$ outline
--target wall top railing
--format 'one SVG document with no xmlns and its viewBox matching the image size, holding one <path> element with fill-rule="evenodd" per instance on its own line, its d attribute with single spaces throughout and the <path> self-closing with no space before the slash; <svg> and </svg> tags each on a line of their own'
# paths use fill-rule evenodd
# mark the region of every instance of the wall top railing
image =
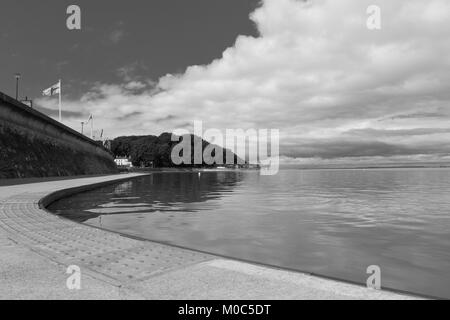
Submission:
<svg viewBox="0 0 450 320">
<path fill-rule="evenodd" d="M 9 105 L 14 107 L 14 111 L 26 114 L 28 116 L 35 118 L 37 118 L 42 121 L 52 125 L 90 144 L 98 147 L 103 149 L 108 152 L 109 151 L 95 141 L 82 134 L 63 124 L 40 112 L 24 104 L 5 94 L 0 91 L 0 105 L 3 104 Z"/>
</svg>

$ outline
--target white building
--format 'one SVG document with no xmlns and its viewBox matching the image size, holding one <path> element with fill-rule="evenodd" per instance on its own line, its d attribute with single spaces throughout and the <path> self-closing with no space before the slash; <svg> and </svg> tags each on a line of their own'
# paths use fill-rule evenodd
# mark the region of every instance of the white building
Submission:
<svg viewBox="0 0 450 320">
<path fill-rule="evenodd" d="M 134 167 L 129 159 L 130 158 L 122 157 L 117 157 L 119 158 L 115 158 L 114 160 L 117 166 L 124 167 L 130 167 L 128 168 Z"/>
</svg>

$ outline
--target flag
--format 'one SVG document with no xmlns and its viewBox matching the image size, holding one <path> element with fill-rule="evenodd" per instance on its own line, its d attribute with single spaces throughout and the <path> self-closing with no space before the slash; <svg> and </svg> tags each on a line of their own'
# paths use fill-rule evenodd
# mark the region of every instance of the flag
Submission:
<svg viewBox="0 0 450 320">
<path fill-rule="evenodd" d="M 62 122 L 62 83 L 60 79 L 58 82 L 58 83 L 46 89 L 42 92 L 43 96 L 52 96 L 58 94 L 59 94 L 59 122 Z"/>
<path fill-rule="evenodd" d="M 58 81 L 58 83 L 54 85 L 47 89 L 46 89 L 42 92 L 43 96 L 52 96 L 61 92 L 60 84 Z"/>
</svg>

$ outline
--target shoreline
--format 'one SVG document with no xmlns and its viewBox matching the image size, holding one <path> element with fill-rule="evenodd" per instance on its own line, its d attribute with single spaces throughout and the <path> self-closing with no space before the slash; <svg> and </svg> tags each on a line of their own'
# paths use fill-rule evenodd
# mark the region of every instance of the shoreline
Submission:
<svg viewBox="0 0 450 320">
<path fill-rule="evenodd" d="M 9 282 L 10 278 L 17 279 L 17 270 L 26 265 L 31 269 L 29 275 L 39 271 L 44 279 L 52 279 L 43 289 L 41 279 L 25 275 L 18 284 L 12 283 L 0 287 L 0 299 L 21 299 L 15 293 L 20 288 L 19 292 L 28 291 L 25 298 L 36 299 L 52 297 L 56 299 L 136 299 L 337 299 L 421 299 L 418 294 L 368 289 L 363 286 L 336 279 L 229 258 L 185 248 L 127 236 L 82 224 L 57 216 L 43 209 L 52 202 L 62 197 L 92 189 L 122 180 L 137 178 L 147 174 L 123 174 L 48 181 L 22 185 L 0 186 L 0 244 L 12 259 L 0 262 L 0 269 L 3 275 L 0 283 Z M 65 268 L 70 265 L 79 265 L 88 287 L 75 291 L 65 288 L 67 276 Z M 40 270 L 34 270 L 35 266 L 29 262 L 34 259 L 39 260 Z M 54 279 L 60 279 L 55 288 Z M 14 261 L 18 262 L 13 266 L 8 266 Z"/>
</svg>

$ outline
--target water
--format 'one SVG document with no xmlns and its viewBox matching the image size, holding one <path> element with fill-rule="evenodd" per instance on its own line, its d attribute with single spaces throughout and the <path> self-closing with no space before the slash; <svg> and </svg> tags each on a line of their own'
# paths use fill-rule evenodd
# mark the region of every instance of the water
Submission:
<svg viewBox="0 0 450 320">
<path fill-rule="evenodd" d="M 450 169 L 362 169 L 356 170 L 281 170 L 277 176 L 262 176 L 252 171 L 203 172 L 199 178 L 198 173 L 159 173 L 72 196 L 54 203 L 50 210 L 74 220 L 131 235 L 238 258 L 361 283 L 365 283 L 367 278 L 366 270 L 369 265 L 378 265 L 381 269 L 381 286 L 423 294 L 450 298 Z"/>
</svg>

